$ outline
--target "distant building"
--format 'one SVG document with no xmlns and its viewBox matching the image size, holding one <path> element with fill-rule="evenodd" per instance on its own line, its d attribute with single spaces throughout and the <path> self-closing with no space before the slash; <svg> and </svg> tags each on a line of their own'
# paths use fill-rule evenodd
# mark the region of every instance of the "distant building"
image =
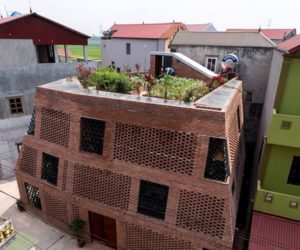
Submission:
<svg viewBox="0 0 300 250">
<path fill-rule="evenodd" d="M 63 25 L 50 20 L 35 13 L 27 14 L 4 18 L 0 19 L 0 118 L 0 138 L 3 143 L 8 137 L 13 143 L 20 142 L 22 137 L 28 126 L 33 109 L 33 97 L 37 86 L 45 83 L 76 74 L 76 64 L 70 63 L 59 63 L 57 49 L 57 45 L 65 45 L 65 51 L 68 44 L 87 45 L 88 36 L 66 27 Z"/>
<path fill-rule="evenodd" d="M 270 28 L 268 29 L 228 29 L 225 31 L 230 32 L 260 32 L 263 34 L 275 43 L 278 44 L 291 38 L 295 36 L 296 34 L 296 29 L 276 29 Z"/>
<path fill-rule="evenodd" d="M 114 24 L 109 30 L 105 32 L 101 42 L 102 52 L 102 65 L 106 66 L 110 65 L 112 61 L 114 61 L 117 69 L 124 71 L 136 72 L 137 70 L 136 64 L 138 66 L 140 71 L 148 71 L 150 68 L 150 51 L 157 51 L 170 52 L 169 44 L 175 33 L 180 30 L 186 30 L 186 26 L 181 23 L 153 23 L 151 24 Z"/>
<path fill-rule="evenodd" d="M 266 137 L 262 146 L 262 157 L 253 214 L 249 249 L 261 250 L 266 249 L 300 249 L 300 242 L 299 238 L 300 228 L 300 138 L 300 111 L 299 107 L 300 85 L 300 61 L 299 57 L 300 49 L 300 34 L 278 45 L 278 49 L 284 52 L 282 67 L 278 69 L 280 73 L 280 78 L 270 87 L 274 90 L 270 96 L 270 105 L 263 110 L 269 117 L 266 122 L 267 128 L 262 127 L 263 133 Z"/>
<path fill-rule="evenodd" d="M 243 169 L 244 155 L 242 86 L 241 81 L 231 80 L 193 103 L 184 103 L 172 100 L 83 89 L 76 79 L 69 80 L 65 79 L 38 87 L 35 98 L 35 123 L 29 133 L 24 138 L 17 168 L 17 178 L 21 199 L 26 209 L 63 230 L 70 232 L 68 225 L 75 219 L 85 220 L 83 237 L 88 240 L 99 240 L 112 247 L 120 249 L 158 250 L 232 249 Z"/>
<path fill-rule="evenodd" d="M 211 23 L 207 23 L 205 24 L 186 24 L 186 26 L 188 31 L 197 32 L 215 32 L 217 31 L 213 24 Z"/>
</svg>

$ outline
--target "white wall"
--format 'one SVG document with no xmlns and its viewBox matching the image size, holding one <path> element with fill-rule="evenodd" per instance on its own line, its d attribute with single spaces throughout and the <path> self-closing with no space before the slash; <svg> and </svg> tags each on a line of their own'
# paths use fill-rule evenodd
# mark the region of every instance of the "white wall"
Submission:
<svg viewBox="0 0 300 250">
<path fill-rule="evenodd" d="M 135 64 L 140 64 L 140 71 L 148 71 L 150 68 L 150 51 L 165 51 L 165 44 L 164 40 L 144 39 L 104 39 L 101 41 L 102 53 L 102 66 L 106 66 L 110 65 L 113 60 L 118 68 L 119 67 L 122 70 L 126 69 L 127 67 L 131 69 L 132 73 L 136 71 Z M 131 43 L 131 55 L 126 55 L 126 43 Z"/>
</svg>

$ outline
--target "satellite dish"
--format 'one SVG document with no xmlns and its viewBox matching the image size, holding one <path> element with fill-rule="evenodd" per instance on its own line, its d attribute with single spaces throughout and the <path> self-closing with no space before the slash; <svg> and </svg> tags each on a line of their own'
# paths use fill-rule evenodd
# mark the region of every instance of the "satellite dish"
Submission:
<svg viewBox="0 0 300 250">
<path fill-rule="evenodd" d="M 17 11 L 13 11 L 10 15 L 11 16 L 17 16 L 21 15 L 21 13 Z"/>
<path fill-rule="evenodd" d="M 223 69 L 229 69 L 233 70 L 236 66 L 238 63 L 238 57 L 234 54 L 229 54 L 227 55 L 222 59 L 221 66 Z"/>
</svg>

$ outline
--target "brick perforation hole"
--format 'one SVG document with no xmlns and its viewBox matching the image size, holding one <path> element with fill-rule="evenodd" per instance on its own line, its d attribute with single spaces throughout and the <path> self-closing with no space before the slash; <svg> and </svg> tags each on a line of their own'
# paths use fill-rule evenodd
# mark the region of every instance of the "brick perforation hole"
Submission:
<svg viewBox="0 0 300 250">
<path fill-rule="evenodd" d="M 185 250 L 192 249 L 191 242 L 173 237 L 168 235 L 159 233 L 139 226 L 137 225 L 125 223 L 125 235 L 126 241 L 125 248 L 133 250 Z"/>
<path fill-rule="evenodd" d="M 56 219 L 61 222 L 65 223 L 66 224 L 68 223 L 67 208 L 67 203 L 63 200 L 56 197 L 53 197 L 55 196 L 44 191 L 44 197 L 46 209 L 46 213 L 50 216 Z"/>
<path fill-rule="evenodd" d="M 104 170 L 99 169 L 84 165 L 76 164 L 74 166 L 73 193 L 79 196 L 100 202 L 110 206 L 126 210 L 128 209 L 130 195 L 131 183 L 131 177 L 123 175 Z"/>
<path fill-rule="evenodd" d="M 64 147 L 68 147 L 69 145 L 70 123 L 70 114 L 63 112 L 50 109 L 43 107 L 41 109 L 41 131 L 40 138 L 47 141 Z"/>
<path fill-rule="evenodd" d="M 65 191 L 66 189 L 67 176 L 68 166 L 68 161 L 64 161 L 63 171 L 62 182 L 62 190 Z"/>
<path fill-rule="evenodd" d="M 37 150 L 33 148 L 26 145 L 23 145 L 22 148 L 22 154 L 19 167 L 21 171 L 33 177 L 36 177 L 37 158 Z"/>
<path fill-rule="evenodd" d="M 116 130 L 114 146 L 113 159 L 134 163 L 139 165 L 187 175 L 191 175 L 193 171 L 196 148 L 196 136 L 191 133 L 175 131 L 171 131 L 160 129 L 144 127 L 133 125 L 117 123 L 116 126 Z"/>
<path fill-rule="evenodd" d="M 224 216 L 224 206 L 225 200 L 206 194 L 185 191 L 185 190 L 180 191 L 180 196 L 178 210 L 176 218 L 176 226 L 195 232 L 200 233 L 211 236 L 217 238 L 222 239 L 224 234 L 226 220 Z"/>
</svg>

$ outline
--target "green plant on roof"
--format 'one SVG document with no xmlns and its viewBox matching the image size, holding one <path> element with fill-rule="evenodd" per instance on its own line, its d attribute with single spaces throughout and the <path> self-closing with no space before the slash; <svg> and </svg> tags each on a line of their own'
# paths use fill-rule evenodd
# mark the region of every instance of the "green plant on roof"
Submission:
<svg viewBox="0 0 300 250">
<path fill-rule="evenodd" d="M 85 223 L 86 222 L 80 219 L 74 219 L 69 225 L 69 229 L 73 232 L 74 236 L 78 238 L 81 238 L 83 234 L 83 230 Z"/>
</svg>

